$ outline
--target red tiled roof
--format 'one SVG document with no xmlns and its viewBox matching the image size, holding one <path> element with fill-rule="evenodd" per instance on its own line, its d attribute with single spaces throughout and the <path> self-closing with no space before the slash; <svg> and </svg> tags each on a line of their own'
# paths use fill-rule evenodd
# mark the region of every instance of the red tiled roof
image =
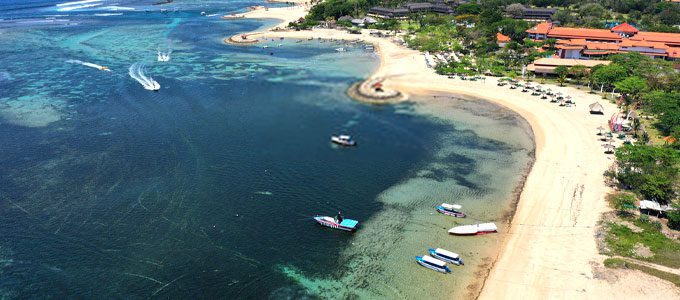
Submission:
<svg viewBox="0 0 680 300">
<path fill-rule="evenodd" d="M 544 23 L 540 23 L 529 29 L 525 31 L 528 33 L 533 34 L 547 34 L 548 32 L 552 27 L 552 23 L 548 22 L 542 22 Z"/>
<path fill-rule="evenodd" d="M 555 43 L 557 44 L 572 45 L 581 45 L 585 46 L 587 43 L 588 42 L 584 39 L 570 39 L 568 40 L 559 40 Z"/>
<path fill-rule="evenodd" d="M 666 44 L 675 44 L 680 45 L 680 34 L 676 33 L 669 33 L 647 32 L 640 32 L 630 38 L 631 40 L 642 41 L 658 42 Z"/>
<path fill-rule="evenodd" d="M 560 45 L 556 46 L 557 49 L 568 50 L 579 50 L 584 48 L 584 46 L 576 45 Z"/>
<path fill-rule="evenodd" d="M 612 51 L 594 50 L 584 50 L 583 53 L 585 55 L 606 55 L 619 53 L 619 51 Z"/>
<path fill-rule="evenodd" d="M 601 29 L 573 28 L 564 27 L 554 27 L 548 31 L 548 37 L 555 38 L 569 38 L 576 39 L 599 40 L 619 41 L 622 39 L 618 34 L 614 33 L 609 30 Z"/>
<path fill-rule="evenodd" d="M 589 42 L 591 43 L 587 43 L 586 48 L 590 50 L 618 50 L 619 48 L 619 44 L 607 43 Z"/>
<path fill-rule="evenodd" d="M 629 39 L 624 39 L 619 45 L 623 47 L 645 47 L 659 49 L 665 49 L 669 48 L 665 44 L 657 42 L 651 42 L 643 40 L 638 41 Z"/>
<path fill-rule="evenodd" d="M 617 32 L 632 33 L 638 33 L 639 31 L 638 29 L 631 25 L 626 22 L 623 23 L 618 25 L 612 28 L 611 31 Z"/>
<path fill-rule="evenodd" d="M 676 47 L 669 47 L 666 51 L 668 57 L 673 58 L 680 58 L 680 48 Z"/>
<path fill-rule="evenodd" d="M 498 32 L 496 35 L 497 41 L 500 42 L 510 42 L 510 37 L 502 34 L 503 33 Z"/>
</svg>

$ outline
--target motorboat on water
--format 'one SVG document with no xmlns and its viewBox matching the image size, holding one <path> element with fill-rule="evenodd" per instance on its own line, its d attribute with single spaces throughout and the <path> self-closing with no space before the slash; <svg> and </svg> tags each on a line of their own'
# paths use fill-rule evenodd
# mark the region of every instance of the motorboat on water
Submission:
<svg viewBox="0 0 680 300">
<path fill-rule="evenodd" d="M 108 67 L 104 66 L 99 66 L 99 70 L 104 71 L 109 71 L 110 73 L 110 69 Z"/>
<path fill-rule="evenodd" d="M 444 261 L 425 255 L 426 256 L 416 256 L 416 262 L 422 266 L 442 273 L 450 273 L 451 271 L 448 267 Z"/>
<path fill-rule="evenodd" d="M 447 215 L 462 218 L 466 217 L 465 213 L 461 212 L 460 209 L 462 209 L 462 205 L 454 204 L 442 203 L 441 205 L 437 206 L 436 205 L 436 210 L 441 213 Z"/>
<path fill-rule="evenodd" d="M 144 85 L 144 88 L 151 91 L 159 91 L 160 89 L 160 84 L 157 82 L 153 80 L 151 80 L 151 82 L 147 84 Z"/>
<path fill-rule="evenodd" d="M 482 224 L 464 225 L 451 228 L 448 232 L 454 235 L 480 235 L 484 234 L 497 232 L 497 227 L 495 223 L 480 223 Z"/>
<path fill-rule="evenodd" d="M 464 265 L 464 263 L 459 254 L 454 253 L 444 249 L 438 248 L 434 249 L 430 248 L 429 253 L 432 257 L 436 258 L 445 262 L 452 263 L 458 265 Z"/>
<path fill-rule="evenodd" d="M 350 135 L 338 135 L 336 136 L 331 136 L 331 142 L 343 146 L 355 146 L 358 144 L 353 140 L 352 140 Z"/>
<path fill-rule="evenodd" d="M 170 53 L 172 52 L 163 53 L 159 51 L 157 51 L 157 61 L 160 62 L 166 62 L 170 61 Z"/>
<path fill-rule="evenodd" d="M 339 213 L 336 217 L 326 216 L 321 216 L 317 215 L 312 218 L 319 224 L 323 226 L 328 227 L 335 229 L 352 232 L 356 231 L 359 221 L 355 220 L 343 218 Z"/>
<path fill-rule="evenodd" d="M 345 52 L 347 51 L 346 48 L 341 48 L 343 47 L 335 49 L 336 52 Z"/>
</svg>

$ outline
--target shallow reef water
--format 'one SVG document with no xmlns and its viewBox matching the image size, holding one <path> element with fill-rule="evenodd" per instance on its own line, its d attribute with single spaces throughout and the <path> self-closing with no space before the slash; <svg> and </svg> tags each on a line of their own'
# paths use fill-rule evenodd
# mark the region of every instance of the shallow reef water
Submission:
<svg viewBox="0 0 680 300">
<path fill-rule="evenodd" d="M 370 106 L 346 97 L 346 88 L 373 72 L 380 60 L 361 46 L 315 41 L 276 40 L 244 48 L 222 43 L 227 36 L 264 27 L 273 20 L 224 20 L 199 14 L 227 14 L 262 1 L 176 1 L 163 12 L 150 1 L 117 1 L 120 10 L 103 5 L 57 12 L 62 1 L 17 1 L 0 5 L 0 198 L 0 298 L 131 298 L 167 297 L 311 299 L 340 297 L 430 299 L 450 297 L 449 290 L 465 290 L 498 244 L 498 235 L 466 239 L 448 236 L 446 230 L 456 224 L 503 220 L 512 207 L 513 193 L 531 161 L 533 145 L 530 131 L 520 118 L 506 110 L 471 99 L 422 96 L 394 106 Z M 418 267 L 413 256 L 425 254 L 428 247 L 441 247 L 461 253 L 467 264 L 449 276 Z M 310 218 L 316 214 L 332 215 L 339 212 L 362 223 L 354 235 L 319 227 Z M 134 63 L 146 64 L 145 74 L 161 84 L 158 92 L 146 90 L 127 71 Z M 461 203 L 471 218 L 457 219 L 435 213 L 433 206 L 442 202 Z M 352 134 L 360 146 L 344 149 L 330 144 L 330 134 Z M 170 61 L 158 62 L 157 51 L 173 50 Z M 342 45 L 348 52 L 333 51 Z"/>
</svg>

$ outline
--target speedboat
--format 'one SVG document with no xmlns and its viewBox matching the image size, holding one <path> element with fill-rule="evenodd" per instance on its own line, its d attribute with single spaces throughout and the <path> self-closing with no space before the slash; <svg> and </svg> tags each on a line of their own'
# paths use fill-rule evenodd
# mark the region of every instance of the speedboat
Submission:
<svg viewBox="0 0 680 300">
<path fill-rule="evenodd" d="M 464 212 L 459 211 L 462 207 L 461 205 L 455 204 L 442 203 L 442 204 L 436 207 L 436 210 L 441 213 L 447 215 L 456 217 L 463 218 L 466 216 Z"/>
<path fill-rule="evenodd" d="M 103 71 L 110 71 L 110 69 L 108 67 L 104 66 L 99 66 L 99 69 Z"/>
<path fill-rule="evenodd" d="M 339 135 L 337 136 L 331 136 L 331 142 L 343 146 L 355 146 L 358 144 L 353 140 L 352 140 L 350 135 Z"/>
<path fill-rule="evenodd" d="M 484 234 L 497 232 L 497 227 L 495 223 L 480 223 L 482 224 L 464 225 L 451 228 L 448 232 L 454 235 L 480 235 Z"/>
<path fill-rule="evenodd" d="M 348 51 L 346 49 L 341 47 L 342 48 L 338 48 L 334 50 L 337 52 L 344 52 Z"/>
<path fill-rule="evenodd" d="M 426 256 L 416 256 L 416 262 L 422 266 L 442 273 L 450 273 L 451 271 L 448 267 L 444 261 L 425 255 Z"/>
<path fill-rule="evenodd" d="M 160 86 L 158 82 L 157 82 L 152 79 L 151 78 L 151 82 L 147 84 L 144 85 L 144 88 L 151 91 L 156 91 L 160 90 Z"/>
<path fill-rule="evenodd" d="M 464 263 L 458 254 L 439 248 L 434 249 L 430 248 L 429 251 L 430 255 L 433 257 L 446 262 L 451 263 L 458 265 L 464 265 Z"/>
<path fill-rule="evenodd" d="M 316 222 L 323 226 L 332 228 L 351 232 L 356 231 L 359 222 L 356 220 L 341 218 L 340 221 L 338 217 L 321 216 L 317 216 L 319 215 L 313 217 Z"/>
</svg>

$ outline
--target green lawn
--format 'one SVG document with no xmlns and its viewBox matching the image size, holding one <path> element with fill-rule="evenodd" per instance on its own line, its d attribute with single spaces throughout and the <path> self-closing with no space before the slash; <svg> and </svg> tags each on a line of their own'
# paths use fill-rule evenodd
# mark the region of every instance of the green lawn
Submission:
<svg viewBox="0 0 680 300">
<path fill-rule="evenodd" d="M 630 218 L 629 220 L 636 226 L 641 228 L 642 232 L 638 233 L 634 232 L 627 226 L 615 223 L 611 223 L 607 224 L 608 236 L 607 234 L 606 242 L 614 255 L 634 258 L 669 267 L 676 268 L 680 268 L 680 242 L 671 239 L 662 234 L 654 224 Z M 648 258 L 638 257 L 635 253 L 635 245 L 639 243 L 645 245 L 652 251 L 654 255 Z"/>
</svg>

